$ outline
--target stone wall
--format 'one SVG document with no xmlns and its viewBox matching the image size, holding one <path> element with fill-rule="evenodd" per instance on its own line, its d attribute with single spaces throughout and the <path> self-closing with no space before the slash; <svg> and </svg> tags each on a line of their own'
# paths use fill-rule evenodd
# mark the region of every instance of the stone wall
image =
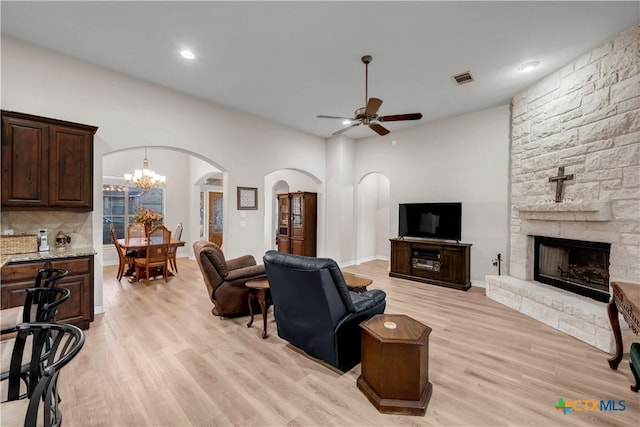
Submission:
<svg viewBox="0 0 640 427">
<path fill-rule="evenodd" d="M 511 190 L 511 238 L 508 276 L 489 276 L 485 278 L 487 296 L 518 311 L 607 352 L 612 352 L 614 343 L 604 303 L 533 281 L 534 235 L 541 236 L 610 243 L 610 279 L 640 283 L 640 27 L 634 27 L 580 57 L 514 97 L 512 105 Z M 565 166 L 565 174 L 574 174 L 574 180 L 565 181 L 563 202 L 555 203 L 556 186 L 548 178 L 557 175 L 559 166 Z"/>
<path fill-rule="evenodd" d="M 621 280 L 640 283 L 640 27 L 634 27 L 580 57 L 514 97 L 512 107 L 511 190 L 511 245 L 508 274 L 520 279 L 531 280 L 533 256 L 532 235 L 536 235 L 611 243 L 610 281 Z M 557 175 L 559 166 L 565 166 L 565 174 L 574 174 L 574 180 L 564 182 L 563 203 L 554 203 L 555 185 L 548 178 Z"/>
</svg>

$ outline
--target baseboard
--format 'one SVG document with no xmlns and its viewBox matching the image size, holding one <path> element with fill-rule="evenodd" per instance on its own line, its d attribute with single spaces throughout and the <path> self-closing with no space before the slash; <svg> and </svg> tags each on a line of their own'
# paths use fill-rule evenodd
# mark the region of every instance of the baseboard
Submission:
<svg viewBox="0 0 640 427">
<path fill-rule="evenodd" d="M 485 281 L 479 280 L 477 280 L 471 279 L 472 286 L 476 287 L 485 288 L 486 288 L 486 284 Z"/>
<path fill-rule="evenodd" d="M 359 264 L 366 262 L 374 261 L 379 260 L 389 261 L 389 257 L 380 255 L 374 255 L 376 256 L 372 256 L 359 259 L 356 263 Z"/>
<path fill-rule="evenodd" d="M 355 260 L 346 261 L 338 263 L 341 268 L 357 265 L 367 262 L 374 261 L 378 260 L 389 261 L 389 257 L 380 255 L 376 255 L 374 256 L 366 257 Z"/>
<path fill-rule="evenodd" d="M 339 267 L 342 268 L 348 267 L 351 266 L 356 265 L 356 262 L 352 260 L 353 261 L 347 261 L 338 263 Z"/>
</svg>

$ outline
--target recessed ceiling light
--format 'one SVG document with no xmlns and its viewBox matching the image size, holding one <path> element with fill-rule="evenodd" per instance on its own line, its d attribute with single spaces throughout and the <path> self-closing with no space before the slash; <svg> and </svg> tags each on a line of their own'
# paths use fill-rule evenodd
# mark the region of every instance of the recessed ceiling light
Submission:
<svg viewBox="0 0 640 427">
<path fill-rule="evenodd" d="M 195 59 L 195 55 L 192 51 L 188 50 L 185 49 L 180 52 L 180 55 L 185 58 L 190 60 Z"/>
<path fill-rule="evenodd" d="M 532 62 L 528 62 L 519 67 L 519 71 L 523 72 L 527 72 L 531 71 L 536 68 L 539 64 L 539 62 L 537 61 L 530 61 Z"/>
<path fill-rule="evenodd" d="M 343 125 L 347 125 L 351 124 L 351 120 L 345 119 L 347 120 L 343 120 L 342 123 Z"/>
</svg>

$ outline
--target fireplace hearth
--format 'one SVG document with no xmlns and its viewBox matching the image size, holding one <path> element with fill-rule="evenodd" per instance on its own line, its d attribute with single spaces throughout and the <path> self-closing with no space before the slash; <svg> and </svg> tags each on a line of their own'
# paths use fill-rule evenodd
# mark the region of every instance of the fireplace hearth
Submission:
<svg viewBox="0 0 640 427">
<path fill-rule="evenodd" d="M 534 236 L 534 280 L 603 302 L 609 301 L 609 258 L 611 245 L 607 243 L 593 242 L 545 237 L 541 236 Z"/>
</svg>

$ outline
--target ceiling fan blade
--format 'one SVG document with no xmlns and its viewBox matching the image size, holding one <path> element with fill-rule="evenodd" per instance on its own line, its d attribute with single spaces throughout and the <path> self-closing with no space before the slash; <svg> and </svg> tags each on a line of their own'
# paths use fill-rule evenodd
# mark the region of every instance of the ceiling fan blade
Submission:
<svg viewBox="0 0 640 427">
<path fill-rule="evenodd" d="M 338 119 L 349 120 L 353 120 L 353 117 L 334 116 L 324 115 L 318 115 L 315 117 L 320 118 Z"/>
<path fill-rule="evenodd" d="M 382 104 L 384 102 L 380 99 L 376 98 L 369 98 L 369 99 L 366 106 L 365 113 L 368 116 L 375 116 L 378 110 Z"/>
<path fill-rule="evenodd" d="M 382 122 L 398 121 L 411 120 L 418 120 L 422 118 L 422 114 L 420 113 L 412 113 L 410 114 L 404 114 L 394 115 L 382 116 L 378 117 L 378 120 Z"/>
<path fill-rule="evenodd" d="M 377 123 L 371 123 L 369 126 L 369 127 L 381 136 L 386 135 L 391 132 L 389 130 Z"/>
<path fill-rule="evenodd" d="M 359 122 L 356 122 L 347 127 L 337 131 L 331 134 L 334 135 L 338 135 L 356 126 L 358 126 L 362 123 Z"/>
</svg>

